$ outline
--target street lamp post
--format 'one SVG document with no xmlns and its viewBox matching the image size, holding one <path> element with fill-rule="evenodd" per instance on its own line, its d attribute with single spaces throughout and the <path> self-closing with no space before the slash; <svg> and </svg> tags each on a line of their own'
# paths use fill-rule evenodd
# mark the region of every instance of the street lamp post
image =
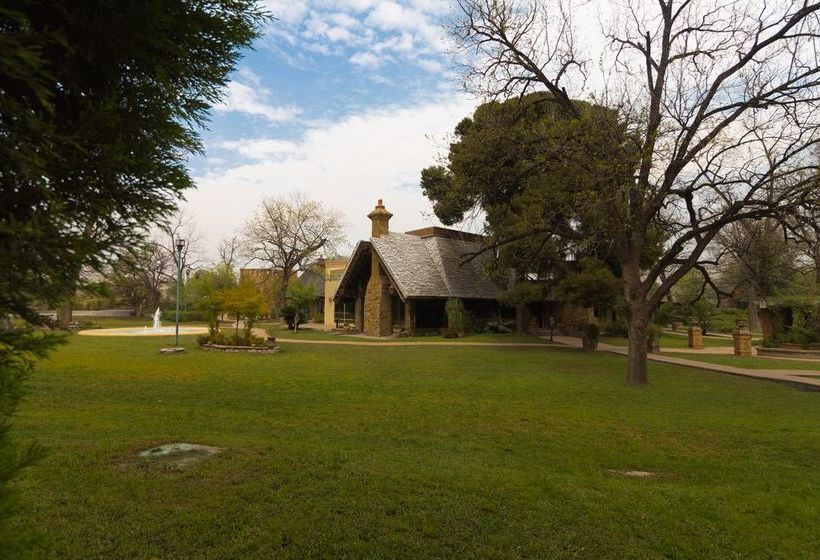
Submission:
<svg viewBox="0 0 820 560">
<path fill-rule="evenodd" d="M 175 346 L 179 348 L 179 311 L 180 293 L 181 277 L 184 264 L 184 257 L 183 250 L 185 246 L 185 240 L 180 238 L 176 239 L 177 260 L 178 271 L 177 275 L 176 298 L 176 311 L 175 334 Z"/>
</svg>

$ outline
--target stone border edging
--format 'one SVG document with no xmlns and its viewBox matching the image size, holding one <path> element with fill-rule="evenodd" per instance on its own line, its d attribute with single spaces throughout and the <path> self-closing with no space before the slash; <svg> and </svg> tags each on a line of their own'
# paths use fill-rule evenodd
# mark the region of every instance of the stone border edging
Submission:
<svg viewBox="0 0 820 560">
<path fill-rule="evenodd" d="M 757 355 L 763 357 L 779 357 L 798 358 L 820 359 L 820 350 L 793 349 L 781 348 L 756 347 Z"/>
<path fill-rule="evenodd" d="M 233 352 L 256 353 L 276 353 L 281 351 L 281 347 L 277 346 L 270 347 L 268 346 L 231 346 L 225 345 L 205 344 L 200 346 L 203 350 L 221 352 Z"/>
</svg>

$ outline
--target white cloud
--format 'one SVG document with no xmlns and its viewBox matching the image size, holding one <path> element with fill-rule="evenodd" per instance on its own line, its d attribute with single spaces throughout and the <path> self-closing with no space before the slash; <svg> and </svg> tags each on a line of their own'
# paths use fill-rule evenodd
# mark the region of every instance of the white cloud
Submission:
<svg viewBox="0 0 820 560">
<path fill-rule="evenodd" d="M 343 57 L 356 67 L 372 68 L 379 65 L 372 57 L 361 53 L 387 53 L 395 55 L 395 61 L 413 63 L 418 56 L 425 56 L 428 60 L 443 57 L 446 49 L 446 40 L 441 24 L 441 19 L 448 9 L 447 4 L 439 0 L 406 0 L 402 2 L 369 0 L 315 0 L 307 3 L 303 1 L 269 0 L 265 3 L 269 9 L 280 16 L 280 21 L 273 23 L 266 31 L 265 45 L 292 66 L 303 68 L 310 66 L 314 55 Z M 442 74 L 441 65 L 428 64 L 419 66 L 429 73 Z M 283 42 L 293 48 L 282 49 Z"/>
<path fill-rule="evenodd" d="M 349 238 L 352 243 L 369 235 L 369 224 L 366 215 L 379 197 L 395 215 L 391 223 L 391 230 L 402 231 L 437 223 L 431 214 L 431 207 L 419 188 L 419 175 L 422 168 L 433 164 L 444 146 L 436 144 L 431 138 L 445 138 L 459 121 L 474 109 L 476 102 L 465 97 L 451 94 L 406 107 L 382 107 L 349 116 L 326 126 L 310 128 L 299 141 L 287 141 L 270 138 L 254 138 L 217 144 L 215 148 L 230 151 L 224 159 L 248 158 L 245 163 L 233 165 L 197 178 L 198 189 L 189 195 L 186 209 L 194 215 L 198 223 L 208 224 L 207 243 L 211 248 L 239 227 L 265 196 L 279 196 L 294 190 L 304 190 L 312 197 L 343 213 L 349 225 Z"/>
<path fill-rule="evenodd" d="M 366 68 L 376 68 L 384 62 L 385 57 L 379 56 L 370 52 L 358 52 L 351 56 L 349 60 L 354 65 Z"/>
<path fill-rule="evenodd" d="M 225 150 L 235 152 L 250 159 L 259 160 L 268 160 L 284 158 L 299 153 L 299 144 L 291 141 L 275 139 L 268 139 L 252 140 L 244 139 L 246 140 L 225 141 L 218 143 L 215 147 Z M 209 163 L 213 163 L 215 158 L 209 158 Z"/>
<path fill-rule="evenodd" d="M 280 21 L 284 23 L 291 24 L 298 23 L 308 13 L 308 3 L 303 0 L 264 0 L 262 4 L 264 8 Z"/>
<path fill-rule="evenodd" d="M 301 109 L 293 105 L 281 106 L 272 105 L 266 101 L 270 92 L 264 88 L 252 77 L 246 74 L 245 77 L 251 81 L 251 85 L 234 80 L 228 84 L 224 101 L 213 108 L 218 112 L 237 112 L 262 117 L 275 124 L 292 121 L 301 113 Z"/>
</svg>

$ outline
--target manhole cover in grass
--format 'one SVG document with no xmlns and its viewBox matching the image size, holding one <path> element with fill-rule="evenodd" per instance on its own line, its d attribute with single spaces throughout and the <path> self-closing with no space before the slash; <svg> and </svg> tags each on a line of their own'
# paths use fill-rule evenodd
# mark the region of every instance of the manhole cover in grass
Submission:
<svg viewBox="0 0 820 560">
<path fill-rule="evenodd" d="M 213 456 L 220 453 L 224 450 L 218 447 L 196 444 L 181 442 L 169 443 L 156 446 L 144 450 L 137 453 L 138 463 L 146 465 L 155 464 L 170 468 L 179 468 L 188 466 Z"/>
</svg>

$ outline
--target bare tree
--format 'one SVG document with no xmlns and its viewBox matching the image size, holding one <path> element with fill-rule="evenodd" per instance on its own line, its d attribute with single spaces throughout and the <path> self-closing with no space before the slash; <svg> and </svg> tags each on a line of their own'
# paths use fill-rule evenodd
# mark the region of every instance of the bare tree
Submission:
<svg viewBox="0 0 820 560">
<path fill-rule="evenodd" d="M 153 238 L 151 242 L 169 254 L 174 267 L 167 272 L 170 279 L 175 279 L 177 274 L 179 254 L 176 248 L 176 243 L 179 238 L 185 241 L 182 251 L 182 261 L 187 272 L 195 271 L 205 263 L 201 253 L 201 247 L 203 236 L 191 217 L 181 210 L 170 220 L 161 226 L 159 231 Z"/>
<path fill-rule="evenodd" d="M 325 207 L 319 202 L 308 199 L 305 194 L 296 192 L 284 197 L 266 199 L 257 211 L 246 223 L 242 237 L 243 254 L 248 258 L 264 263 L 281 275 L 280 305 L 284 301 L 291 276 L 304 270 L 314 257 L 321 254 L 332 254 L 337 246 L 344 240 L 344 224 L 339 213 Z"/>
<path fill-rule="evenodd" d="M 236 260 L 241 248 L 241 239 L 239 235 L 234 235 L 229 238 L 225 238 L 220 241 L 217 249 L 219 257 L 219 264 L 225 265 L 232 270 L 234 270 L 236 266 Z"/>
<path fill-rule="evenodd" d="M 786 229 L 790 237 L 796 241 L 798 246 L 810 263 L 815 275 L 815 282 L 820 285 L 820 179 L 812 196 L 803 204 L 799 205 L 791 212 L 787 214 L 784 221 Z"/>
<path fill-rule="evenodd" d="M 747 301 L 750 325 L 755 326 L 757 322 L 758 302 L 770 297 L 788 285 L 794 276 L 800 269 L 800 257 L 797 244 L 786 237 L 782 224 L 777 220 L 769 218 L 756 221 L 742 220 L 730 224 L 719 233 L 710 251 L 720 253 L 714 256 L 721 264 L 716 275 L 732 294 L 743 293 Z"/>
<path fill-rule="evenodd" d="M 136 316 L 141 316 L 145 308 L 154 309 L 161 304 L 163 286 L 175 277 L 170 275 L 175 263 L 171 254 L 157 244 L 149 242 L 133 250 L 119 259 L 112 267 L 112 273 L 110 279 L 115 297 L 120 301 L 131 306 L 134 310 Z"/>
<path fill-rule="evenodd" d="M 671 288 L 692 269 L 699 270 L 710 285 L 708 247 L 722 230 L 734 222 L 776 217 L 801 204 L 815 187 L 809 173 L 817 168 L 809 156 L 818 142 L 820 119 L 820 2 L 781 0 L 762 2 L 726 2 L 722 0 L 627 0 L 594 23 L 590 3 L 555 0 L 458 0 L 459 13 L 451 28 L 464 60 L 468 86 L 493 97 L 509 97 L 534 88 L 550 91 L 558 107 L 571 119 L 584 118 L 573 99 L 584 96 L 617 112 L 619 123 L 637 152 L 633 175 L 628 181 L 611 183 L 585 200 L 584 212 L 595 212 L 595 224 L 610 238 L 623 275 L 624 293 L 630 308 L 628 384 L 647 384 L 646 341 L 650 315 Z M 643 259 L 660 234 L 666 240 L 659 255 L 649 264 Z M 586 23 L 582 35 L 577 32 L 578 21 Z"/>
</svg>

